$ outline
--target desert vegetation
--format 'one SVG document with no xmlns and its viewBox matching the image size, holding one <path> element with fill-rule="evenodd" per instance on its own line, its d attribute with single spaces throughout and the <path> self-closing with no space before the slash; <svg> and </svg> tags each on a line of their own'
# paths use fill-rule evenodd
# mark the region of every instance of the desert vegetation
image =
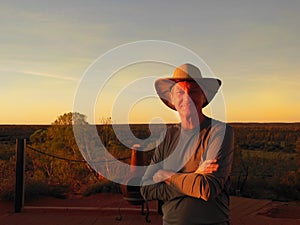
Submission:
<svg viewBox="0 0 300 225">
<path fill-rule="evenodd" d="M 300 147 L 299 143 L 300 139 L 300 123 L 283 124 L 232 124 L 235 131 L 235 159 L 233 167 L 232 186 L 232 193 L 255 198 L 264 198 L 280 200 L 296 199 L 300 199 Z"/>
<path fill-rule="evenodd" d="M 89 195 L 100 192 L 120 192 L 118 184 L 107 180 L 94 170 L 87 162 L 79 150 L 74 137 L 72 124 L 87 124 L 85 116 L 78 113 L 67 113 L 59 116 L 51 125 L 41 125 L 13 126 L 4 125 L 0 127 L 0 199 L 13 199 L 15 186 L 15 138 L 26 138 L 27 142 L 25 174 L 25 198 L 30 199 L 42 195 L 48 195 L 63 198 L 73 194 Z M 239 195 L 256 198 L 264 198 L 282 200 L 300 199 L 300 123 L 292 123 L 264 124 L 256 123 L 232 123 L 235 133 L 235 152 L 231 180 L 231 195 Z M 128 138 L 126 146 L 118 140 L 111 125 L 111 118 L 104 118 L 101 124 L 97 126 L 98 135 L 102 142 L 112 155 L 126 163 L 130 162 L 131 149 L 127 146 L 135 144 Z M 150 133 L 149 126 L 140 124 L 136 125 L 132 124 L 130 128 L 132 132 L 137 138 L 149 140 L 147 145 L 154 148 L 156 139 L 159 138 L 162 126 L 156 125 L 154 133 Z M 150 158 L 153 151 L 149 151 L 145 156 L 145 164 L 149 163 Z M 105 158 L 99 161 L 103 167 L 109 169 L 108 163 Z M 121 130 L 126 129 L 126 125 L 118 125 Z M 151 135 L 152 139 L 147 139 Z"/>
</svg>

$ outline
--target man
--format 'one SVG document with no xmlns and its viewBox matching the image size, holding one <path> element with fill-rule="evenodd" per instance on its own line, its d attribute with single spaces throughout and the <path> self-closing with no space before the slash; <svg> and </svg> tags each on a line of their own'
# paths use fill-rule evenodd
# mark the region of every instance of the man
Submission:
<svg viewBox="0 0 300 225">
<path fill-rule="evenodd" d="M 173 78 L 168 78 L 158 79 L 155 83 L 155 87 L 158 94 L 162 101 L 170 108 L 178 111 L 181 122 L 178 126 L 169 127 L 161 142 L 157 147 L 152 158 L 151 164 L 145 173 L 142 181 L 141 194 L 147 200 L 162 200 L 164 203 L 162 207 L 164 225 L 190 225 L 209 224 L 228 225 L 230 220 L 229 215 L 229 179 L 233 158 L 233 132 L 231 127 L 226 124 L 216 120 L 209 118 L 203 114 L 202 110 L 213 98 L 217 92 L 221 84 L 221 80 L 210 78 L 203 78 L 199 69 L 193 65 L 189 64 L 184 64 L 174 70 Z"/>
</svg>

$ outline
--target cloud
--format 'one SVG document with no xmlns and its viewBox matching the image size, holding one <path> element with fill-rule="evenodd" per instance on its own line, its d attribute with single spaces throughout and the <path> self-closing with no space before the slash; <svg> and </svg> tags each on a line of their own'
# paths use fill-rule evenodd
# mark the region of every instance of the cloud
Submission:
<svg viewBox="0 0 300 225">
<path fill-rule="evenodd" d="M 1 69 L 0 72 L 11 73 L 19 73 L 28 75 L 33 76 L 48 78 L 61 80 L 78 81 L 78 78 L 71 77 L 69 76 L 61 75 L 50 73 L 39 72 L 26 70 L 17 70 Z"/>
<path fill-rule="evenodd" d="M 45 73 L 30 71 L 21 71 L 21 73 L 30 75 L 34 76 L 43 77 L 56 79 L 65 80 L 76 81 L 79 79 L 72 77 L 59 75 L 55 74 Z"/>
</svg>

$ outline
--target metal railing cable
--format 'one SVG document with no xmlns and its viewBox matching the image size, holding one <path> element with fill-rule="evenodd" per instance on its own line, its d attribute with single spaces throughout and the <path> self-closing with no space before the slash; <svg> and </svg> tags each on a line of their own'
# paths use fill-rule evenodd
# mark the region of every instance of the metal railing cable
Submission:
<svg viewBox="0 0 300 225">
<path fill-rule="evenodd" d="M 51 154 L 33 147 L 30 145 L 26 145 L 26 147 L 40 154 L 46 155 L 46 156 L 54 158 L 61 160 L 65 160 L 65 161 L 81 163 L 86 163 L 87 161 L 83 159 L 82 160 L 74 159 L 67 158 Z M 126 160 L 132 158 L 130 157 L 121 157 L 123 158 L 118 158 L 106 160 L 98 160 L 91 163 L 100 163 L 115 162 L 117 160 Z"/>
</svg>

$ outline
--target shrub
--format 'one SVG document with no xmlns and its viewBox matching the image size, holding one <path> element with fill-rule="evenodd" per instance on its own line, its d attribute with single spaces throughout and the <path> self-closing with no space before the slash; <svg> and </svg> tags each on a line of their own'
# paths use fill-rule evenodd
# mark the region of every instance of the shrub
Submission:
<svg viewBox="0 0 300 225">
<path fill-rule="evenodd" d="M 49 195 L 49 187 L 44 181 L 35 179 L 27 179 L 25 183 L 25 200 L 30 200 L 38 197 L 42 195 L 46 196 Z"/>
<path fill-rule="evenodd" d="M 289 171 L 280 179 L 279 183 L 276 187 L 276 189 L 275 189 L 278 196 L 278 198 L 286 198 L 290 199 L 299 200 L 300 198 L 300 169 L 296 170 L 298 171 Z"/>
<path fill-rule="evenodd" d="M 8 161 L 0 159 L 0 181 L 1 179 L 0 186 L 0 200 L 12 200 L 14 199 L 15 183 L 15 162 L 14 157 L 11 157 Z"/>
<path fill-rule="evenodd" d="M 119 184 L 115 183 L 111 181 L 106 180 L 102 180 L 98 182 L 88 186 L 87 187 L 83 192 L 82 194 L 85 196 L 88 196 L 99 193 L 108 193 L 106 192 L 115 193 L 120 193 L 120 188 Z"/>
</svg>

